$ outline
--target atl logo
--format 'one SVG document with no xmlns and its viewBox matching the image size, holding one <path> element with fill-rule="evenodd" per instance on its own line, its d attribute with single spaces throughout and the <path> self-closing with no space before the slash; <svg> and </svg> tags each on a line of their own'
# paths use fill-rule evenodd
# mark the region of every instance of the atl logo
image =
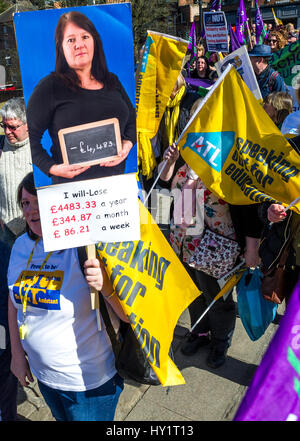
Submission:
<svg viewBox="0 0 300 441">
<path fill-rule="evenodd" d="M 226 131 L 224 132 L 194 133 L 189 133 L 187 137 L 186 141 L 181 150 L 188 148 L 193 151 L 198 155 L 211 167 L 216 171 L 220 172 L 233 146 L 235 138 L 235 132 L 231 131 Z"/>
</svg>

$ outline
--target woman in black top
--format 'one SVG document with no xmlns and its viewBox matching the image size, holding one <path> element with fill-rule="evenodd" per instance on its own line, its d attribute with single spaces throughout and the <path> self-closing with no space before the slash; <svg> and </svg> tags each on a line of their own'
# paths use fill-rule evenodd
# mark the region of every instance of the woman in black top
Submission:
<svg viewBox="0 0 300 441">
<path fill-rule="evenodd" d="M 100 37 L 92 22 L 83 14 L 76 11 L 72 11 L 62 15 L 58 22 L 55 33 L 56 61 L 55 71 L 41 80 L 34 90 L 30 98 L 27 109 L 27 115 L 33 162 L 42 172 L 52 177 L 53 183 L 83 180 L 120 174 L 124 173 L 125 165 L 125 160 L 136 141 L 136 128 L 135 111 L 122 85 L 116 76 L 108 71 Z M 64 165 L 58 138 L 58 131 L 61 129 L 115 117 L 119 120 L 122 143 L 122 149 L 117 159 L 108 163 L 88 167 L 79 165 Z M 44 132 L 48 129 L 52 142 L 51 155 L 42 147 L 41 140 Z"/>
</svg>

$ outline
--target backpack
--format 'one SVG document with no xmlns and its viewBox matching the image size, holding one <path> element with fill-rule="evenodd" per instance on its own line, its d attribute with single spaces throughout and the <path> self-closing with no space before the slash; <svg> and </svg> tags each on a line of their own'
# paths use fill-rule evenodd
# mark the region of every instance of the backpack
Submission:
<svg viewBox="0 0 300 441">
<path fill-rule="evenodd" d="M 268 82 L 268 84 L 270 91 L 271 92 L 272 92 L 276 81 L 277 76 L 278 78 L 279 73 L 275 71 L 270 75 Z"/>
</svg>

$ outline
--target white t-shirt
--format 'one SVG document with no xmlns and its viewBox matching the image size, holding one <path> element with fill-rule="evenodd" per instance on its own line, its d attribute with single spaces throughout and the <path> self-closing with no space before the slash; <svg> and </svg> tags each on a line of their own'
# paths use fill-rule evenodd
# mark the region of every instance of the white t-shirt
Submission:
<svg viewBox="0 0 300 441">
<path fill-rule="evenodd" d="M 82 391 L 95 388 L 103 384 L 113 377 L 116 372 L 111 344 L 103 323 L 100 332 L 97 326 L 96 312 L 91 309 L 90 292 L 80 267 L 76 248 L 53 252 L 42 270 L 38 280 L 33 287 L 28 290 L 26 321 L 28 328 L 28 334 L 22 342 L 23 347 L 28 356 L 30 366 L 34 375 L 43 383 L 53 388 L 71 391 Z M 38 272 L 47 254 L 44 250 L 42 240 L 39 241 L 34 251 L 32 259 L 27 271 L 25 271 L 29 256 L 34 245 L 33 241 L 25 234 L 17 239 L 12 249 L 8 273 L 8 282 L 11 298 L 18 311 L 17 317 L 19 326 L 22 321 L 22 306 L 19 292 L 22 273 L 25 281 L 22 287 L 22 297 L 26 288 L 26 280 L 32 281 L 31 277 Z"/>
</svg>

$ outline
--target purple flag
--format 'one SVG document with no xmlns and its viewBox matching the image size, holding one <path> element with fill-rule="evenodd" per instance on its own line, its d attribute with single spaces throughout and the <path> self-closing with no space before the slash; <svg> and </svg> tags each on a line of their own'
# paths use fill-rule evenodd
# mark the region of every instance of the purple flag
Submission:
<svg viewBox="0 0 300 441">
<path fill-rule="evenodd" d="M 193 57 L 197 57 L 196 33 L 195 24 L 193 20 L 189 36 L 188 43 L 187 51 L 190 51 L 191 55 L 191 59 Z"/>
<path fill-rule="evenodd" d="M 190 58 L 188 62 L 188 76 L 190 76 L 190 68 L 192 64 L 197 58 L 197 54 L 196 37 L 196 32 L 194 20 L 191 27 L 189 38 L 188 40 L 188 44 L 187 51 L 191 52 L 190 53 Z"/>
<path fill-rule="evenodd" d="M 186 83 L 190 84 L 191 86 L 198 87 L 209 88 L 213 83 L 214 82 L 208 79 L 192 78 L 185 78 Z"/>
<path fill-rule="evenodd" d="M 233 29 L 231 25 L 230 26 L 230 38 L 231 50 L 232 52 L 241 47 L 241 45 L 238 40 L 236 36 L 236 34 Z"/>
<path fill-rule="evenodd" d="M 233 421 L 300 421 L 300 279 L 298 284 L 291 297 L 284 315 L 281 319 L 279 327 L 268 348 L 253 378 L 245 396 Z"/>
<path fill-rule="evenodd" d="M 244 23 L 247 22 L 247 18 L 245 6 L 243 0 L 240 0 L 239 12 L 237 25 L 236 30 L 236 35 L 239 42 L 242 46 L 244 43 Z"/>
<path fill-rule="evenodd" d="M 219 11 L 221 11 L 222 1 L 223 0 L 213 0 L 211 5 L 210 10 Z"/>
<path fill-rule="evenodd" d="M 264 23 L 259 7 L 257 0 L 256 1 L 256 14 L 255 18 L 256 30 L 256 44 L 263 44 L 265 37 L 266 30 L 264 24 Z"/>
</svg>

